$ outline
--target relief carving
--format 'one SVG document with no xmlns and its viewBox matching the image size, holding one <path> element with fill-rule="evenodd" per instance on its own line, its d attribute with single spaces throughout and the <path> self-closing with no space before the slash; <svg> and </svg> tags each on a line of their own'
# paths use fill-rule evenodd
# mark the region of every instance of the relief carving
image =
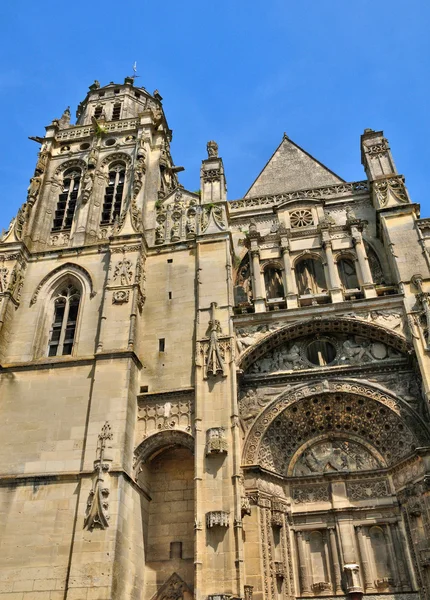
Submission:
<svg viewBox="0 0 430 600">
<path fill-rule="evenodd" d="M 296 462 L 294 469 L 294 475 L 301 476 L 315 473 L 360 471 L 377 469 L 381 467 L 380 463 L 370 453 L 364 446 L 355 442 L 340 439 L 338 440 L 329 440 L 317 443 L 306 449 Z"/>
<path fill-rule="evenodd" d="M 228 450 L 228 446 L 227 441 L 225 427 L 215 427 L 207 430 L 206 435 L 206 456 L 213 454 L 227 454 Z"/>
</svg>

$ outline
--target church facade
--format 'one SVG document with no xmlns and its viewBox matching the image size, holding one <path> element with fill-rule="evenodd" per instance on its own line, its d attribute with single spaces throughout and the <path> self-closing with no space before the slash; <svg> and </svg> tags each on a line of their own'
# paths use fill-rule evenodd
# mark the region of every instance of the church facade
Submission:
<svg viewBox="0 0 430 600">
<path fill-rule="evenodd" d="M 224 166 L 214 140 L 207 143 L 207 157 L 202 160 L 199 193 L 182 188 L 170 151 L 171 134 L 158 91 L 150 94 L 127 77 L 123 84 L 91 85 L 72 125 L 69 110 L 45 128 L 36 165 L 26 200 L 0 241 L 0 600 L 294 600 L 300 598 L 368 600 L 430 600 L 430 220 L 422 219 L 394 163 L 388 142 L 381 131 L 365 130 L 360 139 L 364 181 L 345 182 L 286 136 L 242 199 L 227 202 Z"/>
</svg>

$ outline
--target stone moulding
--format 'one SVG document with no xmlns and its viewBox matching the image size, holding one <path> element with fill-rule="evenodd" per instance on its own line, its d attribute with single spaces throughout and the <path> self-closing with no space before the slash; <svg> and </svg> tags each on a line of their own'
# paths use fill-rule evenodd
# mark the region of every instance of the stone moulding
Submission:
<svg viewBox="0 0 430 600">
<path fill-rule="evenodd" d="M 206 525 L 208 529 L 216 527 L 229 528 L 229 513 L 225 511 L 211 511 L 206 514 Z"/>
<path fill-rule="evenodd" d="M 234 200 L 228 203 L 229 209 L 233 211 L 255 207 L 268 206 L 276 205 L 286 201 L 305 199 L 324 199 L 360 193 L 361 194 L 369 192 L 369 183 L 366 181 L 354 182 L 301 190 L 279 194 L 268 195 Z"/>
</svg>

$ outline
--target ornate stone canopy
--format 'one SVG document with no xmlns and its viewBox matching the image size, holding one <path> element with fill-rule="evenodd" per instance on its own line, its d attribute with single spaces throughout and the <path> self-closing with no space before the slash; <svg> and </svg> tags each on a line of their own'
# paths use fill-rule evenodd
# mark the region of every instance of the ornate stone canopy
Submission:
<svg viewBox="0 0 430 600">
<path fill-rule="evenodd" d="M 251 428 L 245 443 L 243 464 L 256 464 L 284 476 L 295 475 L 296 466 L 311 473 L 334 471 L 358 471 L 378 468 L 394 464 L 409 454 L 417 447 L 429 443 L 430 435 L 428 428 L 417 414 L 403 401 L 375 387 L 352 380 L 336 380 L 301 386 L 278 396 L 262 411 Z"/>
</svg>

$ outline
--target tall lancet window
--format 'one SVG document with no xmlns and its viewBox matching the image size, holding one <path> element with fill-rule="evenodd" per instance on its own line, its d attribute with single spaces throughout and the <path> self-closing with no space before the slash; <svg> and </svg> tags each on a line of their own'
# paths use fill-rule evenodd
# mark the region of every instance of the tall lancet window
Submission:
<svg viewBox="0 0 430 600">
<path fill-rule="evenodd" d="M 108 184 L 106 188 L 102 213 L 101 224 L 110 224 L 114 222 L 115 218 L 120 216 L 124 190 L 125 174 L 126 169 L 125 164 L 120 162 L 118 163 L 110 164 L 108 178 Z"/>
<path fill-rule="evenodd" d="M 80 186 L 81 176 L 82 174 L 80 168 L 72 168 L 65 171 L 63 178 L 63 185 L 56 208 L 52 230 L 55 231 L 66 230 L 71 228 L 75 211 Z"/>
<path fill-rule="evenodd" d="M 54 315 L 48 348 L 48 356 L 52 356 L 71 355 L 72 353 L 75 340 L 76 328 L 81 294 L 77 287 L 70 283 L 66 283 L 61 286 L 55 296 L 54 303 Z"/>
</svg>

